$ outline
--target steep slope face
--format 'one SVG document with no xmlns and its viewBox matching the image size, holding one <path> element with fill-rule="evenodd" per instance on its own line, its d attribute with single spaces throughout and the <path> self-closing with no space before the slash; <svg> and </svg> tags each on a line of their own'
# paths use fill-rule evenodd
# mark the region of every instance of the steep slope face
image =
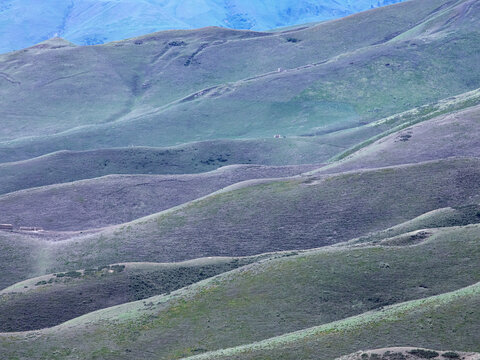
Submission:
<svg viewBox="0 0 480 360">
<path fill-rule="evenodd" d="M 0 231 L 0 271 L 2 275 L 0 278 L 0 290 L 19 281 L 38 276 L 39 267 L 38 266 L 42 261 L 42 254 L 45 248 L 45 242 L 28 236 L 21 236 Z"/>
<path fill-rule="evenodd" d="M 399 326 L 374 339 L 372 347 L 393 339 L 392 332 L 400 333 L 399 341 L 407 341 L 419 333 L 425 336 L 417 338 L 419 346 L 442 347 L 437 343 L 443 340 L 438 324 L 443 329 L 451 324 L 463 323 L 462 333 L 454 334 L 443 346 L 454 348 L 452 344 L 458 340 L 457 349 L 469 346 L 473 351 L 479 347 L 475 341 L 479 315 L 478 307 L 471 306 L 468 318 L 454 316 L 466 308 L 453 306 L 464 301 L 478 302 L 478 285 L 442 301 L 419 300 L 412 305 L 398 306 L 399 310 L 384 309 L 352 322 L 352 329 L 348 320 L 338 329 L 330 322 L 398 302 L 426 297 L 462 288 L 475 283 L 480 277 L 478 264 L 480 247 L 478 241 L 479 225 L 430 231 L 432 236 L 415 246 L 371 246 L 317 250 L 297 255 L 264 260 L 202 282 L 163 297 L 156 297 L 90 314 L 54 328 L 33 333 L 15 334 L 1 334 L 0 349 L 9 355 L 13 345 L 21 343 L 22 347 L 17 349 L 16 356 L 36 358 L 55 349 L 67 359 L 74 356 L 89 358 L 103 345 L 103 358 L 139 359 L 168 358 L 177 359 L 198 353 L 251 342 L 320 324 L 333 331 L 322 333 L 323 327 L 318 332 L 320 336 L 308 336 L 311 331 L 306 330 L 305 343 L 287 335 L 285 340 L 301 350 L 296 356 L 288 349 L 289 358 L 315 358 L 330 359 L 358 349 L 365 344 L 364 335 L 380 326 Z M 275 357 L 283 348 L 282 343 L 263 348 L 262 343 L 258 343 L 259 352 L 253 347 L 254 358 Z M 431 317 L 432 326 L 416 326 L 408 321 L 413 315 L 425 319 L 435 306 L 441 315 Z M 308 355 L 310 341 L 328 343 L 331 335 L 340 342 L 332 341 L 329 346 L 318 346 L 312 354 Z M 71 347 L 79 348 L 79 353 L 63 353 Z M 368 317 L 373 317 L 373 326 L 368 325 Z M 351 341 L 359 333 L 359 341 Z M 397 311 L 400 315 L 390 314 Z"/>
<path fill-rule="evenodd" d="M 82 150 L 95 148 L 130 146 L 167 146 L 208 139 L 268 138 L 274 135 L 317 135 L 358 126 L 404 110 L 479 87 L 480 83 L 475 71 L 479 61 L 476 37 L 478 26 L 473 20 L 474 9 L 466 14 L 463 22 L 451 21 L 442 31 L 430 34 L 431 29 L 437 29 L 437 22 L 432 22 L 439 12 L 453 19 L 459 5 L 447 3 L 447 9 L 437 9 L 445 1 L 430 0 L 403 3 L 287 34 L 241 32 L 222 29 L 208 29 L 159 33 L 128 41 L 87 48 L 34 49 L 3 55 L 2 60 L 3 72 L 9 79 L 2 88 L 5 129 L 2 133 L 1 158 L 7 161 L 23 159 L 63 149 Z M 406 32 L 419 24 L 425 24 L 423 31 L 410 36 Z M 18 116 L 28 120 L 26 126 L 18 127 Z M 390 41 L 397 34 L 406 34 L 403 38 Z M 26 99 L 20 106 L 19 97 Z"/>
<path fill-rule="evenodd" d="M 237 29 L 265 30 L 302 23 L 316 22 L 348 15 L 375 7 L 396 3 L 402 0 L 368 0 L 354 1 L 348 0 L 336 1 L 330 0 L 314 1 L 310 0 L 294 1 L 290 0 L 274 1 L 264 1 L 260 4 L 254 1 L 224 0 L 190 1 L 187 5 L 177 0 L 162 1 L 158 0 L 142 1 L 123 0 L 119 1 L 94 1 L 90 0 L 56 1 L 48 4 L 22 0 L 7 0 L 0 5 L 0 31 L 3 35 L 0 44 L 0 53 L 27 47 L 56 35 L 62 36 L 77 44 L 88 45 L 123 39 L 162 30 L 177 29 L 188 29 L 209 26 L 220 26 Z M 90 21 L 95 17 L 95 22 Z"/>
<path fill-rule="evenodd" d="M 171 208 L 207 195 L 235 183 L 252 179 L 290 177 L 314 169 L 314 165 L 284 167 L 244 166 L 237 165 L 222 168 L 212 172 L 195 175 L 160 176 L 146 175 L 113 175 L 94 179 L 25 190 L 0 196 L 1 221 L 19 226 L 38 226 L 48 230 L 81 230 L 101 227 L 129 222 L 139 218 Z"/>
</svg>

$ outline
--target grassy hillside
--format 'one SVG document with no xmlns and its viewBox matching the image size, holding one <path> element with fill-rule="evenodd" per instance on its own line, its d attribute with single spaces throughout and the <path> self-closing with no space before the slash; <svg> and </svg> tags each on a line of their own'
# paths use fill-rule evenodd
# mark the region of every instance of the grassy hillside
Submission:
<svg viewBox="0 0 480 360">
<path fill-rule="evenodd" d="M 111 264 L 120 261 L 175 261 L 207 256 L 241 256 L 273 251 L 314 248 L 344 241 L 404 222 L 434 209 L 480 202 L 477 179 L 480 169 L 477 159 L 454 159 L 409 166 L 354 173 L 252 184 L 228 191 L 224 191 L 164 212 L 126 224 L 106 229 L 99 233 L 78 236 L 70 241 L 50 244 L 48 261 L 44 264 L 46 273 L 62 270 L 66 267 L 82 268 L 97 264 Z M 141 238 L 141 248 L 137 245 Z"/>
<path fill-rule="evenodd" d="M 330 324 L 334 321 L 399 302 L 440 294 L 473 284 L 480 279 L 477 261 L 480 248 L 477 240 L 480 228 L 477 224 L 464 227 L 431 230 L 431 236 L 415 246 L 375 246 L 327 248 L 286 257 L 265 260 L 194 285 L 166 296 L 128 304 L 90 314 L 53 328 L 33 333 L 1 335 L 0 346 L 4 354 L 35 358 L 47 357 L 55 351 L 64 358 L 75 356 L 87 358 L 180 358 L 197 353 L 251 342 L 320 324 L 329 324 L 291 336 L 287 335 L 273 348 L 255 344 L 251 351 L 252 357 L 307 358 L 317 357 L 328 359 L 361 349 L 362 343 L 351 338 L 362 339 L 362 330 L 372 346 L 380 347 L 392 339 L 407 345 L 409 338 L 417 340 L 417 346 L 478 350 L 477 334 L 478 316 L 474 302 L 478 300 L 478 286 L 436 298 L 410 303 Z M 317 351 L 310 354 L 309 342 L 331 341 L 330 335 L 339 342 L 328 346 L 316 346 Z M 422 322 L 434 305 L 439 313 L 431 318 L 432 324 Z M 468 316 L 457 316 L 456 311 L 464 312 L 465 307 L 471 310 Z M 383 326 L 390 330 L 382 336 L 375 336 Z M 235 350 L 224 354 L 231 356 L 244 351 Z M 412 326 L 406 328 L 399 325 L 402 321 Z M 15 347 L 15 343 L 22 341 L 22 348 Z M 79 352 L 68 352 L 75 347 Z M 413 323 L 408 319 L 417 316 Z M 284 340 L 288 346 L 280 346 Z M 470 306 L 459 308 L 459 304 Z M 439 325 L 444 331 L 438 332 Z"/>
<path fill-rule="evenodd" d="M 52 274 L 28 280 L 14 285 L 0 292 L 0 332 L 22 331 L 40 329 L 57 325 L 71 319 L 96 310 L 120 304 L 144 299 L 157 295 L 170 292 L 202 280 L 258 260 L 261 256 L 249 258 L 216 258 L 202 259 L 175 264 L 137 263 L 118 264 L 83 270 Z"/>
<path fill-rule="evenodd" d="M 271 167 L 247 165 L 226 167 L 207 173 L 192 175 L 173 175 L 169 176 L 151 175 L 115 175 L 63 184 L 58 184 L 20 191 L 0 196 L 1 222 L 14 224 L 16 228 L 20 226 L 39 226 L 47 230 L 83 230 L 128 222 L 193 200 L 238 182 L 252 179 L 290 177 L 317 167 L 313 165 L 282 167 Z"/>
<path fill-rule="evenodd" d="M 295 358 L 310 359 L 331 359 L 342 354 L 368 347 L 381 347 L 392 346 L 386 344 L 404 344 L 421 347 L 442 349 L 446 351 L 450 348 L 461 348 L 470 351 L 479 351 L 478 335 L 479 331 L 478 322 L 479 289 L 477 285 L 446 294 L 396 305 L 377 311 L 325 325 L 285 335 L 249 345 L 188 358 L 192 360 L 209 359 L 291 359 Z"/>
<path fill-rule="evenodd" d="M 82 152 L 63 151 L 23 161 L 0 164 L 0 193 L 2 194 L 29 188 L 99 177 L 114 174 L 187 174 L 211 171 L 223 166 L 237 164 L 281 165 L 286 164 L 319 164 L 338 152 L 338 146 L 323 143 L 314 138 L 302 138 L 276 139 L 272 138 L 265 139 L 234 141 L 209 141 L 168 148 L 127 148 L 94 150 Z M 349 144 L 353 145 L 356 139 L 352 139 Z"/>
<path fill-rule="evenodd" d="M 238 359 L 330 359 L 402 360 L 463 358 L 474 360 L 480 352 L 480 195 L 480 41 L 480 2 L 473 0 L 412 0 L 338 20 L 269 32 L 240 31 L 220 28 L 160 32 L 102 45 L 81 47 L 57 38 L 0 57 L 0 223 L 42 227 L 47 231 L 0 230 L 0 359 Z"/>
<path fill-rule="evenodd" d="M 365 146 L 354 152 L 340 161 L 334 162 L 329 166 L 317 171 L 321 173 L 340 172 L 364 168 L 372 168 L 418 162 L 457 156 L 466 156 L 479 157 L 479 151 L 477 134 L 480 123 L 480 105 L 475 105 L 464 110 L 450 112 L 412 126 L 402 129 Z"/>
<path fill-rule="evenodd" d="M 17 237 L 29 244 L 27 249 L 19 248 L 15 256 L 32 258 L 29 268 L 37 271 L 26 271 L 9 283 L 10 276 L 3 280 L 4 287 L 27 278 L 55 272 L 87 268 L 123 262 L 170 262 L 209 256 L 242 256 L 282 250 L 306 249 L 338 243 L 391 227 L 435 209 L 480 203 L 477 178 L 480 167 L 476 159 L 451 159 L 413 165 L 319 177 L 309 177 L 270 181 L 255 181 L 239 186 L 235 186 L 200 199 L 133 222 L 112 227 L 96 232 L 58 234 L 54 233 L 32 234 L 27 236 L 42 244 L 39 251 L 24 239 L 27 235 L 3 232 L 0 238 L 2 246 L 10 247 Z M 9 273 L 16 263 L 7 260 L 1 264 L 4 273 Z M 471 219 L 477 217 L 472 209 Z"/>
<path fill-rule="evenodd" d="M 480 87 L 480 81 L 476 76 L 478 28 L 473 16 L 477 4 L 466 1 L 447 4 L 447 8 L 439 9 L 440 0 L 409 2 L 298 31 L 293 34 L 238 32 L 222 29 L 159 33 L 127 41 L 94 47 L 35 48 L 1 56 L 6 84 L 2 88 L 4 131 L 1 158 L 16 160 L 64 149 L 79 150 L 133 145 L 142 146 L 168 146 L 200 140 L 260 138 L 270 137 L 277 133 L 289 136 L 322 133 L 349 128 L 450 96 Z M 464 3 L 471 7 L 461 22 L 454 20 Z M 452 20 L 444 27 L 437 28 L 444 17 Z M 422 23 L 422 31 L 406 32 Z M 363 31 L 375 22 L 375 32 Z M 20 128 L 17 120 L 20 115 L 24 119 Z M 392 40 L 398 34 L 406 35 Z M 17 98 L 28 99 L 19 103 Z"/>
<path fill-rule="evenodd" d="M 403 150 L 413 157 L 412 150 L 406 152 L 406 147 L 414 147 L 417 153 L 416 159 L 428 160 L 455 155 L 459 156 L 476 155 L 475 133 L 471 132 L 469 137 L 463 137 L 453 146 L 453 136 L 445 137 L 446 133 L 459 133 L 459 128 L 445 121 L 453 117 L 469 126 L 476 126 L 475 122 L 463 115 L 476 114 L 476 105 L 480 103 L 480 90 L 473 91 L 390 116 L 370 124 L 351 129 L 318 136 L 276 139 L 272 138 L 252 140 L 218 140 L 195 143 L 169 148 L 127 148 L 105 149 L 77 152 L 63 151 L 24 161 L 0 164 L 0 193 L 7 193 L 28 188 L 68 182 L 114 174 L 183 174 L 210 171 L 222 166 L 233 164 L 252 164 L 273 165 L 296 164 L 321 164 L 340 152 L 338 158 L 342 158 L 374 142 L 376 138 L 381 138 L 411 126 L 438 117 L 421 126 L 439 135 L 436 139 L 422 133 L 443 151 L 427 146 L 417 138 L 407 143 L 403 141 L 402 147 L 388 158 L 388 162 L 380 162 L 380 154 L 375 151 L 377 165 L 390 165 L 407 162 L 402 155 Z M 364 164 L 361 160 L 378 143 L 356 153 L 353 157 L 321 169 L 321 173 L 338 172 L 352 167 L 354 163 Z M 468 111 L 455 114 L 455 112 L 470 107 L 474 107 Z M 383 146 L 384 156 L 388 153 Z M 371 138 L 362 143 L 364 138 Z M 393 149 L 389 146 L 389 153 Z M 365 167 L 379 167 L 370 165 Z M 448 117 L 444 116 L 453 113 Z"/>
<path fill-rule="evenodd" d="M 28 236 L 22 236 L 1 231 L 0 232 L 0 290 L 19 281 L 33 277 L 38 276 L 41 269 L 38 267 L 38 263 L 41 262 L 41 255 L 44 250 L 46 245 L 44 241 Z"/>
<path fill-rule="evenodd" d="M 424 229 L 446 227 L 463 226 L 480 222 L 480 205 L 467 205 L 453 208 L 450 207 L 438 209 L 428 212 L 410 220 L 387 229 L 378 231 L 350 241 L 347 243 L 352 244 L 370 242 L 377 243 L 383 240 L 399 236 L 405 236 L 405 234 L 421 232 L 422 233 Z M 411 240 L 416 241 L 422 240 L 420 236 L 412 235 Z M 339 246 L 343 246 L 344 243 L 340 243 Z"/>
<path fill-rule="evenodd" d="M 226 258 L 202 259 L 176 264 L 134 263 L 127 263 L 125 268 L 116 266 L 108 266 L 80 271 L 72 271 L 55 275 L 49 274 L 15 284 L 0 292 L 0 315 L 2 319 L 0 327 L 3 331 L 26 330 L 56 325 L 69 319 L 104 307 L 145 298 L 179 288 L 233 268 L 264 259 L 292 255 L 296 252 L 288 252 L 236 259 Z M 431 229 L 442 227 L 463 226 L 480 222 L 480 206 L 476 205 L 453 209 L 449 208 L 435 210 L 412 220 L 389 229 L 376 232 L 350 242 L 337 244 L 342 247 L 364 243 L 380 244 L 385 246 L 412 245 L 422 242 L 434 233 Z"/>
<path fill-rule="evenodd" d="M 370 359 L 385 360 L 395 359 L 402 360 L 418 360 L 427 358 L 440 359 L 454 359 L 475 360 L 480 358 L 480 353 L 468 353 L 452 351 L 437 351 L 429 349 L 415 348 L 398 347 L 394 348 L 387 348 L 368 351 L 362 351 L 352 354 L 344 356 L 336 360 L 366 360 Z"/>
</svg>

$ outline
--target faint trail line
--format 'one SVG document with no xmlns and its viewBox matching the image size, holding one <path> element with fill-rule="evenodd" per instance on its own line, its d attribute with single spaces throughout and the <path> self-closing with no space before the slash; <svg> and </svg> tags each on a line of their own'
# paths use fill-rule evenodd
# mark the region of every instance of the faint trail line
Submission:
<svg viewBox="0 0 480 360">
<path fill-rule="evenodd" d="M 57 78 L 46 82 L 41 85 L 46 86 L 52 83 L 57 81 L 74 77 L 81 75 L 82 75 L 89 72 L 90 71 L 83 71 L 78 73 L 66 76 Z"/>
<path fill-rule="evenodd" d="M 7 74 L 6 73 L 0 72 L 0 77 L 1 77 L 9 82 L 13 84 L 21 84 L 20 82 L 15 80 Z"/>
</svg>

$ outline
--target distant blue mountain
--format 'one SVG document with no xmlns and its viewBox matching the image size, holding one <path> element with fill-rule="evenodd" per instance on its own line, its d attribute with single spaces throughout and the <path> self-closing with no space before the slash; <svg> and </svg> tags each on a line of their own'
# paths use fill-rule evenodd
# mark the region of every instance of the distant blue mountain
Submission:
<svg viewBox="0 0 480 360">
<path fill-rule="evenodd" d="M 60 0 L 0 0 L 0 52 L 6 52 L 30 46 L 55 36 L 59 36 L 79 45 L 96 44 L 118 40 L 167 29 L 188 29 L 209 26 L 219 26 L 237 29 L 266 30 L 294 25 L 302 23 L 315 22 L 341 17 L 372 8 L 395 3 L 403 0 L 244 0 Z"/>
</svg>

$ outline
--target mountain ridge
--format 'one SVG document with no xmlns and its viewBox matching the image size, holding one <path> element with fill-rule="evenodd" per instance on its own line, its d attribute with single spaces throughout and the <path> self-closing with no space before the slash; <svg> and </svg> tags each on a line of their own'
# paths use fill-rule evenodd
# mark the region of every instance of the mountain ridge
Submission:
<svg viewBox="0 0 480 360">
<path fill-rule="evenodd" d="M 27 0 L 9 0 L 0 6 L 0 32 L 5 34 L 0 43 L 0 53 L 31 46 L 54 36 L 61 36 L 80 45 L 90 45 L 120 40 L 158 31 L 172 29 L 189 29 L 215 25 L 235 29 L 265 30 L 311 22 L 317 22 L 344 16 L 371 8 L 396 3 L 403 0 L 366 0 L 356 1 L 344 0 L 340 1 L 324 0 L 320 3 L 310 0 L 303 0 L 299 2 L 289 0 L 275 1 L 264 1 L 260 5 L 254 1 L 224 0 L 191 0 L 188 6 L 178 1 L 161 1 L 157 0 L 143 1 L 120 0 L 112 1 L 73 0 L 66 2 L 57 0 L 48 7 L 43 4 Z"/>
<path fill-rule="evenodd" d="M 160 33 L 114 44 L 17 53 L 1 56 L 0 69 L 16 83 L 7 82 L 3 89 L 3 116 L 8 128 L 0 139 L 0 155 L 3 161 L 19 160 L 61 150 L 84 150 L 113 147 L 140 146 L 162 147 L 204 140 L 226 139 L 233 140 L 272 137 L 275 133 L 291 137 L 303 135 L 323 135 L 340 130 L 348 130 L 384 117 L 480 87 L 480 80 L 475 72 L 478 44 L 475 40 L 478 29 L 470 11 L 461 22 L 455 20 L 460 7 L 458 2 L 441 10 L 450 21 L 448 30 L 394 41 L 389 37 L 394 27 L 403 33 L 438 11 L 440 0 L 423 2 L 407 2 L 362 13 L 340 21 L 328 22 L 296 33 L 297 42 L 291 42 L 287 35 L 278 34 L 257 36 L 253 33 L 221 30 L 193 32 L 182 32 L 182 37 L 173 36 L 176 32 Z M 375 24 L 377 16 L 392 17 L 390 24 L 383 24 L 372 34 L 348 36 L 366 26 L 368 30 Z M 340 24 L 343 31 L 337 31 L 341 41 L 334 41 L 330 36 Z M 444 20 L 434 19 L 425 30 L 432 29 Z M 28 126 L 18 127 L 18 116 L 22 116 Z M 444 52 L 457 53 L 457 57 L 444 57 Z M 248 59 L 249 52 L 258 52 L 256 58 Z M 67 65 L 61 61 L 66 55 L 70 60 Z M 432 56 L 442 61 L 431 62 Z M 26 97 L 20 105 L 18 97 Z"/>
</svg>

